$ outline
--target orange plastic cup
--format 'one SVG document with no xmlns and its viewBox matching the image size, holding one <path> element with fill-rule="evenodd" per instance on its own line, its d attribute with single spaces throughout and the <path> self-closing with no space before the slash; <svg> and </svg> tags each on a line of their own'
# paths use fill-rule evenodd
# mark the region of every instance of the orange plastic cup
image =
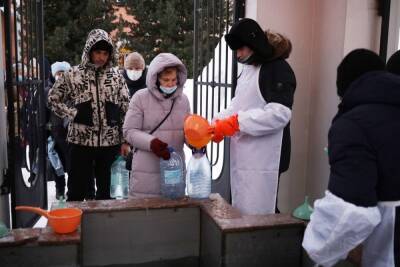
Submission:
<svg viewBox="0 0 400 267">
<path fill-rule="evenodd" d="M 192 146 L 198 149 L 202 148 L 203 147 L 208 144 L 212 137 L 212 135 L 209 131 L 210 125 L 206 119 L 198 115 L 194 114 L 192 114 L 187 117 L 184 123 L 184 131 L 185 137 L 188 143 Z"/>
<path fill-rule="evenodd" d="M 50 226 L 56 233 L 63 234 L 71 233 L 76 231 L 81 222 L 82 210 L 77 208 L 66 208 L 56 209 L 49 212 L 37 207 L 23 206 L 17 206 L 15 210 L 29 211 L 34 212 L 46 217 Z"/>
</svg>

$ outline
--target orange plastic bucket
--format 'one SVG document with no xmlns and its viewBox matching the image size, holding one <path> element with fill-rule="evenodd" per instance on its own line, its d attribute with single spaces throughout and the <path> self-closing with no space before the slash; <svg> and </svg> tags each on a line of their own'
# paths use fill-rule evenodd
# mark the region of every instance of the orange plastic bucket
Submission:
<svg viewBox="0 0 400 267">
<path fill-rule="evenodd" d="M 209 131 L 210 125 L 206 119 L 198 115 L 194 114 L 193 115 L 189 115 L 186 119 L 184 123 L 184 131 L 185 137 L 188 143 L 194 147 L 199 149 L 203 147 L 208 144 L 212 137 L 212 135 Z"/>
<path fill-rule="evenodd" d="M 56 233 L 63 234 L 71 233 L 76 231 L 81 222 L 82 210 L 77 208 L 66 208 L 56 209 L 49 212 L 37 207 L 25 206 L 17 206 L 16 209 L 17 210 L 34 212 L 46 217 L 50 226 Z"/>
</svg>

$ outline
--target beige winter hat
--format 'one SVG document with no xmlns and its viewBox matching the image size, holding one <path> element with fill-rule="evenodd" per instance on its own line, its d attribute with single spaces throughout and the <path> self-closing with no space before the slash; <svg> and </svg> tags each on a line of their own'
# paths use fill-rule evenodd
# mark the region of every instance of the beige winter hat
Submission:
<svg viewBox="0 0 400 267">
<path fill-rule="evenodd" d="M 145 63 L 144 59 L 141 54 L 140 54 L 137 52 L 132 52 L 134 53 L 130 53 L 125 59 L 124 64 L 124 68 L 126 69 L 130 69 L 139 68 L 144 69 L 145 67 Z"/>
</svg>

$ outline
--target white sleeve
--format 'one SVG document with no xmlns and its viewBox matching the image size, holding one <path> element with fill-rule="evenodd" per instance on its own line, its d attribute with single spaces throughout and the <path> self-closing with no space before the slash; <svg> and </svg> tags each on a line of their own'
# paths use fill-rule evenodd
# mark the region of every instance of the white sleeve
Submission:
<svg viewBox="0 0 400 267">
<path fill-rule="evenodd" d="M 228 107 L 224 110 L 220 111 L 219 113 L 215 114 L 212 120 L 213 123 L 216 119 L 222 120 L 220 119 L 224 119 L 235 114 L 234 109 L 234 108 L 236 104 L 236 97 L 232 98 L 231 102 Z"/>
<path fill-rule="evenodd" d="M 238 118 L 240 131 L 250 135 L 257 136 L 271 134 L 283 129 L 287 125 L 291 118 L 291 110 L 287 107 L 281 104 L 277 103 L 268 103 L 262 108 L 256 108 L 238 112 Z"/>
<path fill-rule="evenodd" d="M 381 221 L 381 215 L 377 207 L 361 207 L 347 202 L 326 190 L 325 197 L 315 202 L 314 210 L 311 216 L 311 219 L 306 229 L 302 245 L 312 260 L 318 264 L 327 267 L 332 266 L 340 260 L 345 259 L 350 251 L 361 243 L 371 234 L 374 229 Z"/>
</svg>

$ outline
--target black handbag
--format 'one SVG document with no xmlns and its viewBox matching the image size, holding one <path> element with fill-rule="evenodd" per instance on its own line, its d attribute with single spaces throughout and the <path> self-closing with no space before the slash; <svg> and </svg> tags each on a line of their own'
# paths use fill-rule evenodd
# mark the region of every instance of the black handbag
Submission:
<svg viewBox="0 0 400 267">
<path fill-rule="evenodd" d="M 127 156 L 126 159 L 126 166 L 125 166 L 127 170 L 131 171 L 132 169 L 132 163 L 133 155 L 137 150 L 137 148 L 135 148 L 134 151 L 130 151 Z M 175 101 L 175 99 L 174 98 L 170 109 L 170 110 L 158 125 L 153 129 L 149 132 L 149 134 L 153 134 L 165 121 L 168 118 L 172 111 Z"/>
</svg>

